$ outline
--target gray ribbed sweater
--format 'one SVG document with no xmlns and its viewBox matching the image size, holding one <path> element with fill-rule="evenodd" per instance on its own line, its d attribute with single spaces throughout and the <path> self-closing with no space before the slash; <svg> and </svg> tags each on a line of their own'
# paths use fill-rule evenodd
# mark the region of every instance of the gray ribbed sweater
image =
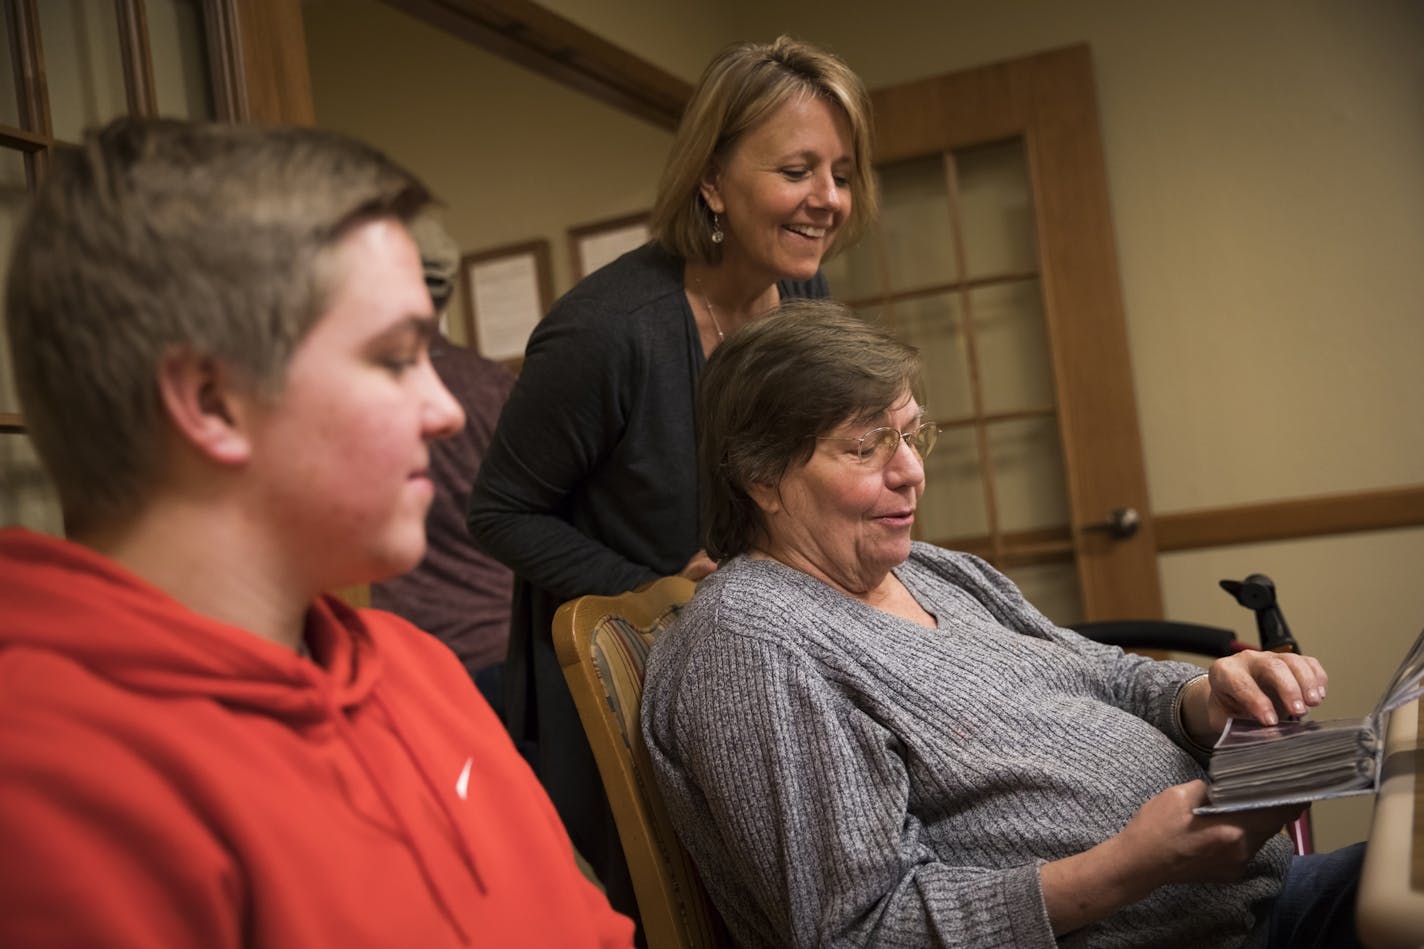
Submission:
<svg viewBox="0 0 1424 949">
<path fill-rule="evenodd" d="M 649 657 L 642 721 L 659 787 L 719 909 L 743 946 L 1054 946 L 1036 866 L 1083 851 L 1119 832 L 1144 801 L 1165 787 L 1203 776 L 1172 713 L 1176 691 L 1200 669 L 1128 655 L 1056 627 L 1025 602 L 1014 585 L 978 558 L 915 543 L 911 558 L 895 572 L 939 624 L 928 630 L 852 600 L 800 572 L 770 561 L 737 558 L 710 576 Z M 1064 946 L 1224 947 L 1242 945 L 1254 924 L 1253 904 L 1274 897 L 1289 858 L 1289 843 L 1279 834 L 1256 856 L 1246 880 L 1233 885 L 1173 885 L 1061 940 Z"/>
</svg>

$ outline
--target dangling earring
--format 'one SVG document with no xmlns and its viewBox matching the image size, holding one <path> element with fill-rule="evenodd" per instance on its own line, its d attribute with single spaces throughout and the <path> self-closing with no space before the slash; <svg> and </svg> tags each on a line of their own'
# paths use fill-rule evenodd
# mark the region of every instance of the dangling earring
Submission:
<svg viewBox="0 0 1424 949">
<path fill-rule="evenodd" d="M 712 226 L 710 238 L 714 245 L 720 245 L 726 236 L 720 226 L 719 216 L 714 212 L 712 216 Z"/>
</svg>

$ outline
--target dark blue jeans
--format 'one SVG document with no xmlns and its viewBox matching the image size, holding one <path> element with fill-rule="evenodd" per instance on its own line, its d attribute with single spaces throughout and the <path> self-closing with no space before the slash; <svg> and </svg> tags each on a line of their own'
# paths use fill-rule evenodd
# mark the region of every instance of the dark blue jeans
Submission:
<svg viewBox="0 0 1424 949">
<path fill-rule="evenodd" d="M 1355 904 L 1365 845 L 1360 843 L 1325 854 L 1315 854 L 1293 858 L 1279 894 L 1267 911 L 1269 915 L 1258 925 L 1254 944 L 1259 949 L 1353 949 L 1360 946 L 1355 927 Z"/>
</svg>

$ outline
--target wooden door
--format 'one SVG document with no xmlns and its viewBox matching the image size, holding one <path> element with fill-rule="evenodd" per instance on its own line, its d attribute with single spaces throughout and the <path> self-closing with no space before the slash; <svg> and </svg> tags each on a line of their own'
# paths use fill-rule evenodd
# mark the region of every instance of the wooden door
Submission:
<svg viewBox="0 0 1424 949">
<path fill-rule="evenodd" d="M 1161 596 L 1122 308 L 1089 51 L 1081 46 L 879 90 L 875 94 L 877 168 L 884 202 L 881 224 L 859 246 L 827 265 L 833 291 L 869 317 L 879 318 L 921 349 L 926 361 L 926 406 L 945 431 L 927 466 L 928 484 L 917 529 L 922 539 L 981 554 L 1009 573 L 1056 622 L 1161 616 Z M 1136 512 L 1133 532 L 1102 527 L 1114 510 Z"/>
</svg>

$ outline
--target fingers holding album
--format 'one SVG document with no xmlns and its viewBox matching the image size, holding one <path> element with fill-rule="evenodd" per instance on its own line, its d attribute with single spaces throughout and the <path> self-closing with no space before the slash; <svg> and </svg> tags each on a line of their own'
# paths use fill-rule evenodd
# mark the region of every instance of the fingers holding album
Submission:
<svg viewBox="0 0 1424 949">
<path fill-rule="evenodd" d="M 1055 933 L 1063 934 L 1100 919 L 1120 908 L 1142 899 L 1162 885 L 1186 883 L 1224 883 L 1242 878 L 1252 857 L 1275 834 L 1298 808 L 1268 809 L 1219 817 L 1199 816 L 1193 811 L 1207 802 L 1205 782 L 1198 780 L 1166 788 L 1144 803 L 1119 832 L 1086 851 L 1043 864 L 1039 869 L 1044 902 Z"/>
<path fill-rule="evenodd" d="M 1157 855 L 1160 882 L 1223 882 L 1239 879 L 1251 858 L 1275 834 L 1300 813 L 1302 805 L 1268 808 L 1216 816 L 1196 815 L 1194 809 L 1207 803 L 1205 782 L 1195 781 L 1167 788 L 1146 802 L 1119 835 L 1130 849 Z"/>
<path fill-rule="evenodd" d="M 1208 705 L 1214 727 L 1221 727 L 1229 717 L 1248 718 L 1266 725 L 1276 724 L 1281 718 L 1301 717 L 1324 700 L 1328 678 L 1321 664 L 1313 657 L 1296 654 L 1250 650 L 1217 660 L 1209 669 L 1208 682 L 1211 690 Z"/>
</svg>

